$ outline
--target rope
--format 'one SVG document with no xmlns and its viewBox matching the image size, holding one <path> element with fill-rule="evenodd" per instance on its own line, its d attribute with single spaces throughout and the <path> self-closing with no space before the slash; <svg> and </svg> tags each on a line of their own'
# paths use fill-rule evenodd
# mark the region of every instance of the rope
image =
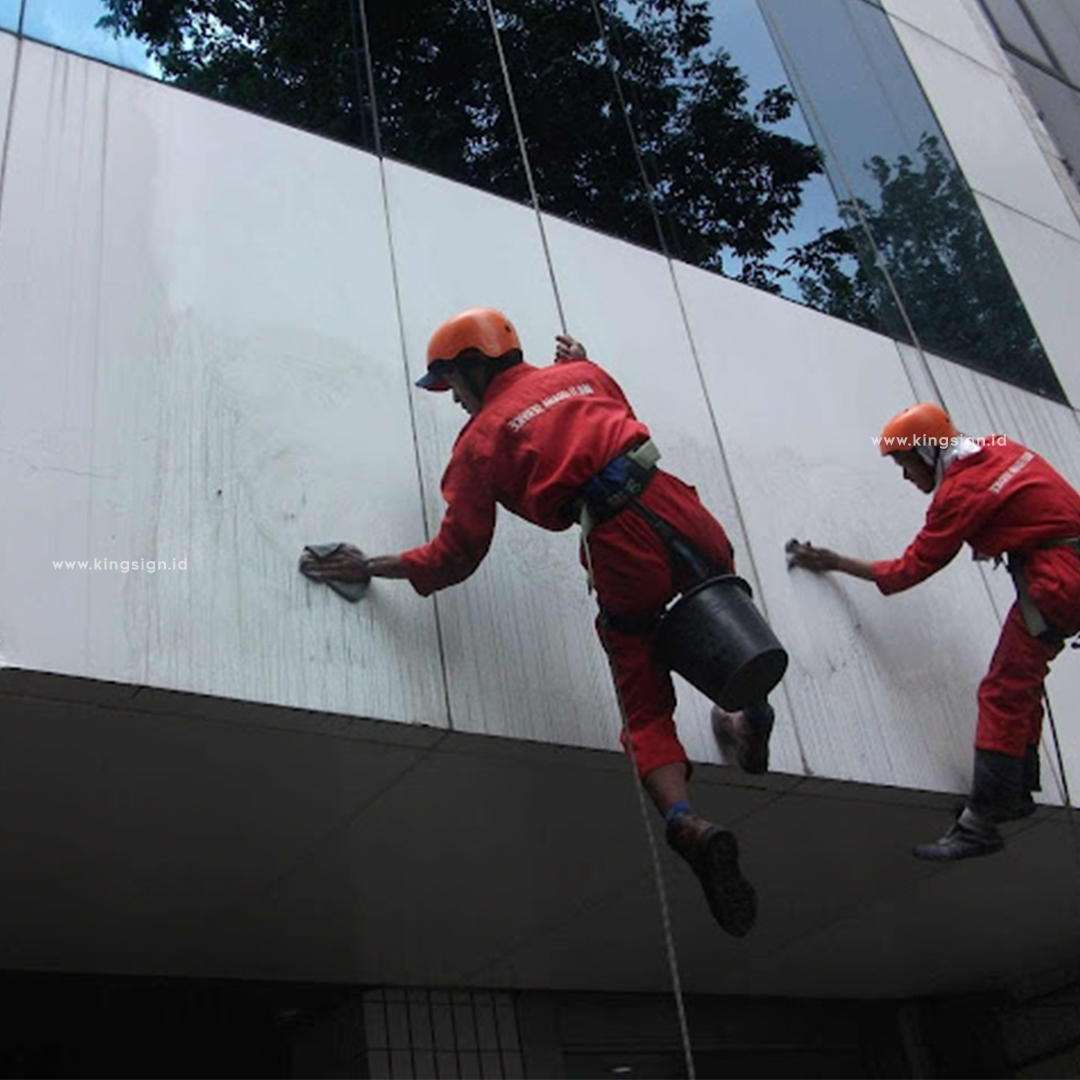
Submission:
<svg viewBox="0 0 1080 1080">
<path fill-rule="evenodd" d="M 359 15 L 359 21 L 372 119 L 374 145 L 379 167 L 380 187 L 384 221 L 386 226 L 392 285 L 402 362 L 407 387 L 411 387 L 400 284 L 385 165 L 382 149 L 378 105 L 365 0 L 357 0 L 355 10 L 349 9 L 355 35 L 355 16 Z M 425 535 L 430 538 L 432 534 L 428 510 L 428 502 L 415 412 L 414 393 L 406 393 L 420 495 L 420 508 Z M 444 644 L 440 607 L 437 596 L 434 600 L 434 614 L 440 669 L 442 674 L 444 707 L 449 728 L 454 728 L 449 672 Z M 363 95 L 358 81 L 359 107 L 363 110 Z"/>
<path fill-rule="evenodd" d="M 745 540 L 749 535 L 746 518 L 734 481 L 724 441 L 720 430 L 696 340 L 675 268 L 673 256 L 669 247 L 658 211 L 654 185 L 648 173 L 625 98 L 609 37 L 597 0 L 590 0 L 609 69 L 645 190 L 662 252 L 665 257 L 684 331 L 698 378 L 701 395 L 706 404 L 711 426 L 740 530 Z M 804 773 L 809 774 L 810 768 L 799 730 L 794 718 L 795 713 L 786 684 L 781 684 L 781 691 L 787 704 L 792 730 Z M 747 541 L 745 548 L 752 575 L 760 587 L 761 579 L 752 547 Z M 762 614 L 768 619 L 769 613 L 763 590 L 759 587 L 757 591 Z"/>
<path fill-rule="evenodd" d="M 692 1080 L 696 1077 L 670 912 L 657 845 L 650 823 L 649 811 L 638 775 L 637 765 L 630 737 L 625 705 L 619 688 L 605 630 L 601 621 L 600 628 L 601 638 L 611 671 L 622 728 L 628 752 L 627 757 L 648 842 L 657 889 L 666 952 L 671 978 L 688 1077 Z M 538 226 L 563 334 L 567 331 L 566 323 L 553 262 L 551 256 L 512 82 L 502 43 L 493 0 L 485 0 L 521 157 Z M 591 549 L 587 538 L 583 537 L 582 545 L 586 559 L 586 567 L 590 581 L 594 579 Z"/>
<path fill-rule="evenodd" d="M 668 964 L 671 976 L 688 1078 L 693 1080 L 696 1076 L 673 930 L 658 850 L 642 785 L 638 778 L 637 762 L 630 734 L 625 705 L 619 685 L 603 619 L 597 622 L 614 686 L 631 775 L 643 820 L 655 876 Z M 590 543 L 583 533 L 582 545 L 586 558 L 586 569 L 590 583 L 595 580 Z"/>
<path fill-rule="evenodd" d="M 501 40 L 493 0 L 486 0 L 490 22 L 519 149 L 529 191 L 530 200 L 533 206 L 556 305 L 562 334 L 567 334 L 567 325 L 559 288 L 550 251 L 538 197 L 511 79 Z"/>
</svg>

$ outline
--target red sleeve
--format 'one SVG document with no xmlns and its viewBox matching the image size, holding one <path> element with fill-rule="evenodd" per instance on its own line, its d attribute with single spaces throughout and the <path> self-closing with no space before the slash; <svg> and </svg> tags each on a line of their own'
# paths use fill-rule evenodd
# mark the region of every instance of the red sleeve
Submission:
<svg viewBox="0 0 1080 1080">
<path fill-rule="evenodd" d="M 987 493 L 970 491 L 946 480 L 930 504 L 924 526 L 900 558 L 871 563 L 875 582 L 882 593 L 888 595 L 912 587 L 946 566 L 957 554 L 967 537 L 973 534 L 991 507 Z"/>
<path fill-rule="evenodd" d="M 442 493 L 447 505 L 438 535 L 429 543 L 405 552 L 401 556 L 410 583 L 422 597 L 463 581 L 474 572 L 488 552 L 495 528 L 496 503 L 487 466 L 475 462 L 465 442 L 458 440 L 442 481 Z"/>
</svg>

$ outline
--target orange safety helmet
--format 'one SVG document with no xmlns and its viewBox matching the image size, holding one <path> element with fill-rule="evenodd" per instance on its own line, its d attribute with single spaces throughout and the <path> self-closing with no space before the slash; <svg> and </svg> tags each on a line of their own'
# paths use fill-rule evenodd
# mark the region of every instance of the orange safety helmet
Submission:
<svg viewBox="0 0 1080 1080">
<path fill-rule="evenodd" d="M 465 310 L 441 325 L 431 337 L 427 351 L 428 373 L 415 384 L 424 389 L 444 391 L 450 388 L 444 377 L 446 370 L 465 354 L 476 353 L 494 361 L 516 351 L 521 352 L 520 340 L 514 327 L 504 314 L 493 308 L 478 307 Z"/>
<path fill-rule="evenodd" d="M 880 454 L 884 456 L 907 450 L 917 450 L 923 447 L 945 448 L 959 434 L 945 410 L 935 403 L 918 403 L 907 408 L 888 421 L 882 430 L 878 443 Z"/>
</svg>

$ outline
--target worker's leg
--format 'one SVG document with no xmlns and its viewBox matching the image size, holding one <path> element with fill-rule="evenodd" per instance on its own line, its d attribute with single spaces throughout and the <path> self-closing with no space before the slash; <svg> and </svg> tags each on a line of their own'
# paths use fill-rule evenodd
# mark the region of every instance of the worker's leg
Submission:
<svg viewBox="0 0 1080 1080">
<path fill-rule="evenodd" d="M 1022 758 L 1028 745 L 1037 744 L 1041 733 L 1043 683 L 1049 671 L 1050 662 L 1061 650 L 1061 644 L 1047 645 L 1031 635 L 1026 628 L 1018 607 L 1014 604 L 1006 619 L 988 671 L 978 690 L 978 719 L 975 741 L 976 749 L 994 751 L 1015 758 Z"/>
<path fill-rule="evenodd" d="M 971 794 L 959 819 L 939 841 L 915 848 L 916 857 L 947 861 L 994 853 L 1005 846 L 996 824 L 1029 815 L 1035 809 L 1026 780 L 1033 779 L 1032 755 L 1037 766 L 1037 747 L 1031 748 L 1041 725 L 1043 683 L 1052 660 L 1062 646 L 1044 644 L 1028 632 L 1016 604 L 1007 616 L 987 674 L 979 686 L 975 754 Z"/>
<path fill-rule="evenodd" d="M 690 768 L 686 753 L 678 738 L 674 721 L 675 695 L 669 672 L 655 659 L 648 634 L 624 632 L 609 624 L 602 615 L 597 618 L 597 632 L 608 654 L 625 722 L 620 738 L 634 762 L 638 775 L 643 778 L 664 766 L 677 766 L 661 775 L 682 775 L 680 799 L 685 799 L 685 787 Z M 656 788 L 656 794 L 646 786 L 662 814 L 670 803 L 666 801 L 671 790 L 680 786 L 672 782 Z"/>
<path fill-rule="evenodd" d="M 644 789 L 665 820 L 667 842 L 688 863 L 700 881 L 713 916 L 725 931 L 740 937 L 752 928 L 756 915 L 756 893 L 743 877 L 739 866 L 737 842 L 730 830 L 718 827 L 694 813 L 690 803 L 688 783 L 691 766 L 675 730 L 673 714 L 676 701 L 669 671 L 655 660 L 648 635 L 621 631 L 599 618 L 597 628 L 609 656 L 625 720 L 621 738 L 633 760 Z"/>
</svg>

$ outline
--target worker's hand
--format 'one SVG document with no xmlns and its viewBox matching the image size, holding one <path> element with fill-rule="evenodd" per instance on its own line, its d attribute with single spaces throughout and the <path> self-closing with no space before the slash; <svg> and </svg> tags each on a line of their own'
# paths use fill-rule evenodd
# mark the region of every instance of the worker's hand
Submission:
<svg viewBox="0 0 1080 1080">
<path fill-rule="evenodd" d="M 788 542 L 785 548 L 788 555 L 788 567 L 797 567 L 816 572 L 836 571 L 840 565 L 840 556 L 835 552 L 826 548 L 813 546 L 810 542 L 800 542 L 793 539 Z"/>
<path fill-rule="evenodd" d="M 584 345 L 569 335 L 561 334 L 556 336 L 556 348 L 554 362 L 559 363 L 574 360 L 586 359 L 587 355 Z"/>
<path fill-rule="evenodd" d="M 300 566 L 301 572 L 310 578 L 321 581 L 333 580 L 347 582 L 369 583 L 372 576 L 369 566 L 369 559 L 359 548 L 343 542 L 331 553 L 323 558 L 319 558 L 307 550 L 301 555 Z"/>
</svg>

